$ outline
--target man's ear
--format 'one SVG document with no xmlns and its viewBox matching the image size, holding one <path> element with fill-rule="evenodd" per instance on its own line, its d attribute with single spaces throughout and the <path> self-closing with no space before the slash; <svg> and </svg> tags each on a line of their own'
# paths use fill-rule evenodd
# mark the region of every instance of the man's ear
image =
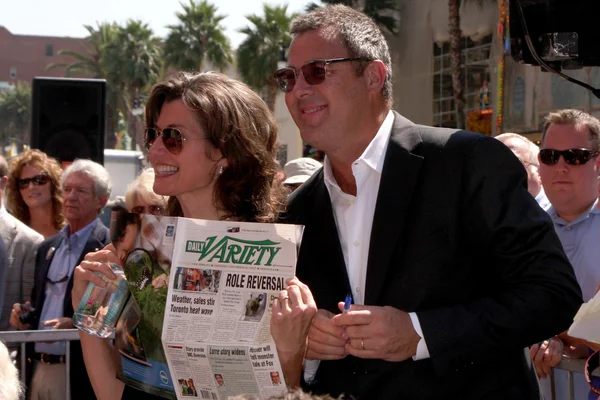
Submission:
<svg viewBox="0 0 600 400">
<path fill-rule="evenodd" d="M 100 196 L 98 199 L 99 213 L 103 211 L 102 210 L 105 206 L 109 198 L 108 196 Z"/>
<path fill-rule="evenodd" d="M 380 92 L 384 84 L 385 80 L 387 76 L 387 70 L 384 63 L 380 60 L 375 60 L 370 62 L 366 69 L 364 73 L 367 83 L 369 90 L 370 90 L 376 93 Z"/>
</svg>

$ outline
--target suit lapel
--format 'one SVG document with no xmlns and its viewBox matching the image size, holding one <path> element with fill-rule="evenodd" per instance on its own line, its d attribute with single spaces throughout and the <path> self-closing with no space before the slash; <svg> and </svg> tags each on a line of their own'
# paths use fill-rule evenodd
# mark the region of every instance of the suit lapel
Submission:
<svg viewBox="0 0 600 400">
<path fill-rule="evenodd" d="M 391 136 L 386 153 L 381 178 L 373 221 L 370 243 L 366 282 L 365 304 L 376 304 L 391 264 L 392 255 L 398 248 L 398 243 L 402 243 L 406 235 L 405 223 L 423 159 L 411 152 L 421 141 L 416 125 L 394 112 L 395 118 Z"/>
</svg>

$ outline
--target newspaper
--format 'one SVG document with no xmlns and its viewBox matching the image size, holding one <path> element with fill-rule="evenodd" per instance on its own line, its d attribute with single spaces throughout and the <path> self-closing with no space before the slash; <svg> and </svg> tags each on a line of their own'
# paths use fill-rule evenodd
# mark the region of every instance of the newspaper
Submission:
<svg viewBox="0 0 600 400">
<path fill-rule="evenodd" d="M 275 346 L 270 333 L 271 302 L 286 286 L 285 281 L 295 275 L 296 258 L 302 229 L 296 225 L 212 221 L 144 215 L 136 226 L 137 236 L 123 264 L 132 296 L 126 305 L 118 322 L 115 343 L 122 356 L 122 372 L 119 377 L 127 384 L 145 392 L 171 399 L 225 399 L 231 395 L 247 394 L 265 398 L 283 393 L 286 386 Z"/>
</svg>

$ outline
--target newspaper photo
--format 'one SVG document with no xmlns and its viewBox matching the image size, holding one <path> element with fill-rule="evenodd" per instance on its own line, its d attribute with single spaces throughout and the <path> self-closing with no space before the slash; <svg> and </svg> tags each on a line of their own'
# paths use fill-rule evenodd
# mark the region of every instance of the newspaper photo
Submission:
<svg viewBox="0 0 600 400">
<path fill-rule="evenodd" d="M 162 337 L 163 346 L 178 398 L 222 399 L 239 394 L 248 394 L 266 398 L 284 393 L 286 386 L 275 346 L 270 333 L 271 303 L 286 286 L 286 280 L 294 276 L 301 227 L 293 225 L 249 223 L 196 220 L 179 218 L 177 226 Z"/>
<path fill-rule="evenodd" d="M 146 215 L 132 219 L 132 214 L 119 213 L 115 225 L 128 234 L 122 236 L 122 243 L 115 243 L 131 293 L 118 321 L 115 336 L 115 345 L 120 352 L 122 369 L 119 378 L 136 389 L 168 399 L 225 399 L 232 395 L 247 394 L 265 398 L 283 393 L 286 386 L 274 343 L 270 334 L 271 303 L 286 286 L 285 281 L 295 275 L 295 268 L 302 227 L 295 225 L 211 221 Z"/>
<path fill-rule="evenodd" d="M 125 306 L 117 323 L 115 335 L 115 346 L 121 354 L 121 370 L 118 378 L 127 384 L 139 390 L 169 399 L 176 399 L 175 386 L 171 377 L 161 341 L 166 301 L 168 293 L 168 282 L 174 246 L 174 234 L 178 219 L 149 215 L 138 216 L 124 212 L 120 212 L 111 226 L 111 230 L 120 229 L 126 233 L 120 243 L 113 243 L 121 260 L 131 295 Z"/>
</svg>

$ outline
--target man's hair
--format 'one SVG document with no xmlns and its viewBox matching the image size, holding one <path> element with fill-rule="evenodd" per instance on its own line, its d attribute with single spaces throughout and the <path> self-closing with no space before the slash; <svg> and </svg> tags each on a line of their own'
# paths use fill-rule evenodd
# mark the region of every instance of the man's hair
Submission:
<svg viewBox="0 0 600 400">
<path fill-rule="evenodd" d="M 584 126 L 588 128 L 589 132 L 589 139 L 591 143 L 591 151 L 600 151 L 600 121 L 596 118 L 589 114 L 580 110 L 574 109 L 563 109 L 549 114 L 546 116 L 541 141 L 543 146 L 548 128 L 551 124 L 560 125 L 565 125 Z"/>
<path fill-rule="evenodd" d="M 538 161 L 537 156 L 539 152 L 539 149 L 537 145 L 527 138 L 523 136 L 516 133 L 504 133 L 495 137 L 495 138 L 505 144 L 509 139 L 515 139 L 521 141 L 527 148 L 528 160 L 523 160 L 535 166 L 540 166 Z"/>
<path fill-rule="evenodd" d="M 29 209 L 22 196 L 18 185 L 18 181 L 25 166 L 30 166 L 39 169 L 42 174 L 46 175 L 50 178 L 50 182 L 52 209 L 53 216 L 52 221 L 55 229 L 61 229 L 66 223 L 66 219 L 64 215 L 62 189 L 60 185 L 62 170 L 57 160 L 49 156 L 45 153 L 36 149 L 31 149 L 25 151 L 20 155 L 10 160 L 9 177 L 6 196 L 7 203 L 7 207 L 16 218 L 27 225 L 31 225 L 31 217 Z"/>
<path fill-rule="evenodd" d="M 62 182 L 63 184 L 72 173 L 81 173 L 86 175 L 94 182 L 94 197 L 97 199 L 101 197 L 110 197 L 112 185 L 108 171 L 101 165 L 93 161 L 85 159 L 77 159 L 64 170 L 62 177 Z"/>
<path fill-rule="evenodd" d="M 392 66 L 389 48 L 386 40 L 382 32 L 373 20 L 365 14 L 347 6 L 338 4 L 325 7 L 317 8 L 307 13 L 298 16 L 291 22 L 290 31 L 293 38 L 310 31 L 319 30 L 326 34 L 331 34 L 332 38 L 338 33 L 343 45 L 350 51 L 352 57 L 359 57 L 364 61 L 356 62 L 355 72 L 357 76 L 361 76 L 371 61 L 380 60 L 384 63 L 387 72 L 382 91 L 382 95 L 387 104 L 391 106 L 393 101 L 392 74 Z"/>
<path fill-rule="evenodd" d="M 164 103 L 177 100 L 181 100 L 193 114 L 207 136 L 207 141 L 214 149 L 218 149 L 227 161 L 227 167 L 216 179 L 213 198 L 214 205 L 226 212 L 222 219 L 233 218 L 243 221 L 256 222 L 272 222 L 276 221 L 285 204 L 286 192 L 282 184 L 274 181 L 278 169 L 276 158 L 279 147 L 277 125 L 275 119 L 263 100 L 245 84 L 227 76 L 216 72 L 203 73 L 178 73 L 153 87 L 146 107 L 145 118 L 146 126 L 151 128 L 155 127 Z M 177 197 L 170 196 L 165 214 L 172 216 L 184 216 Z M 207 154 L 212 149 L 207 148 Z"/>
<path fill-rule="evenodd" d="M 0 178 L 1 178 L 8 175 L 8 165 L 6 160 L 4 156 L 0 155 Z"/>
</svg>

